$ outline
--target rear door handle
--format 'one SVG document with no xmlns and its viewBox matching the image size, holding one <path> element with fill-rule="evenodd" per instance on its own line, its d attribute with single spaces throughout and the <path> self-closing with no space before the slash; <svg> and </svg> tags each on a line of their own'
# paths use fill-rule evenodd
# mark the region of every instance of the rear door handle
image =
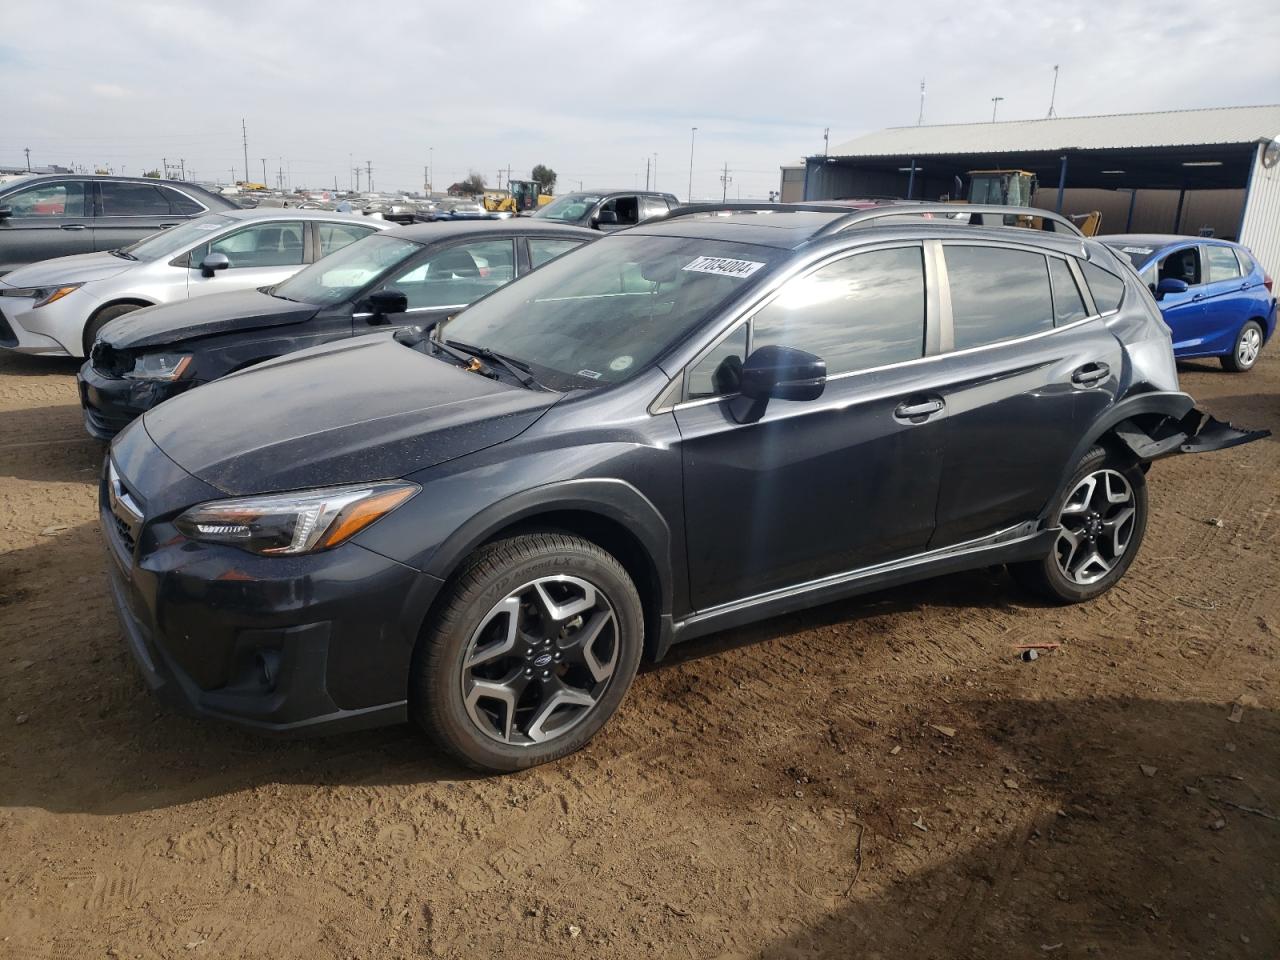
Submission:
<svg viewBox="0 0 1280 960">
<path fill-rule="evenodd" d="M 1086 387 L 1095 385 L 1108 377 L 1111 371 L 1108 364 L 1101 362 L 1085 364 L 1077 369 L 1071 374 L 1071 382 L 1078 386 Z"/>
<path fill-rule="evenodd" d="M 64 224 L 60 225 L 61 230 L 76 231 L 84 230 L 88 227 L 84 224 Z"/>
<path fill-rule="evenodd" d="M 177 225 L 176 221 L 169 223 L 164 223 L 160 224 L 160 229 L 167 229 Z"/>
<path fill-rule="evenodd" d="M 944 409 L 945 403 L 940 398 L 922 399 L 914 399 L 899 404 L 893 413 L 897 419 L 915 422 L 921 422 Z"/>
</svg>

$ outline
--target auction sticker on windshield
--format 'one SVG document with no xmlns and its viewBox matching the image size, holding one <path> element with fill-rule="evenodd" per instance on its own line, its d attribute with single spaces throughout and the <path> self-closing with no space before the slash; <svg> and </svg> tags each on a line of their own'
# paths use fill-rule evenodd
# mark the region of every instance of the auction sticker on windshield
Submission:
<svg viewBox="0 0 1280 960">
<path fill-rule="evenodd" d="M 766 264 L 752 261 L 717 257 L 701 256 L 686 265 L 682 270 L 741 278 L 748 277 Z"/>
</svg>

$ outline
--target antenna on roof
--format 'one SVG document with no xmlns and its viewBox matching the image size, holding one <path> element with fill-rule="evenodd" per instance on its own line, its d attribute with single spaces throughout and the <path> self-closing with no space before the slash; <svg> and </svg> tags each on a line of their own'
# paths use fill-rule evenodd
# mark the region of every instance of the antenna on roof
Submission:
<svg viewBox="0 0 1280 960">
<path fill-rule="evenodd" d="M 1051 100 L 1047 116 L 1048 119 L 1052 119 L 1056 116 L 1054 104 L 1056 99 L 1056 90 L 1059 72 L 1059 65 L 1053 65 L 1053 82 L 1051 96 Z"/>
<path fill-rule="evenodd" d="M 919 112 L 917 122 L 917 126 L 922 125 L 926 90 L 926 85 L 925 80 L 923 77 L 920 83 L 920 101 Z"/>
</svg>

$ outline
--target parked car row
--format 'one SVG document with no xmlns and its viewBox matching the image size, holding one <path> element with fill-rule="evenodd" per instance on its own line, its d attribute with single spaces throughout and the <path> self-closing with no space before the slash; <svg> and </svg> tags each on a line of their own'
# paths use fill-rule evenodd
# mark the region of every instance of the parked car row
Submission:
<svg viewBox="0 0 1280 960">
<path fill-rule="evenodd" d="M 972 208 L 967 224 L 948 218 L 948 206 L 694 205 L 616 232 L 599 195 L 584 195 L 555 218 L 400 227 L 361 238 L 275 286 L 138 311 L 104 326 L 82 373 L 90 430 L 107 432 L 140 413 L 114 440 L 103 468 L 100 505 L 113 596 L 132 651 L 151 686 L 191 712 L 259 728 L 287 731 L 348 729 L 412 719 L 443 749 L 481 770 L 514 770 L 582 747 L 618 708 L 643 657 L 657 659 L 678 641 L 866 590 L 971 567 L 1007 564 L 1018 580 L 1054 603 L 1087 601 L 1114 586 L 1134 560 L 1148 524 L 1147 467 L 1162 456 L 1215 450 L 1265 437 L 1207 418 L 1179 388 L 1168 325 L 1127 257 L 1049 213 L 1046 232 L 1002 226 L 1011 208 Z M 593 211 L 600 231 L 566 225 Z"/>
</svg>

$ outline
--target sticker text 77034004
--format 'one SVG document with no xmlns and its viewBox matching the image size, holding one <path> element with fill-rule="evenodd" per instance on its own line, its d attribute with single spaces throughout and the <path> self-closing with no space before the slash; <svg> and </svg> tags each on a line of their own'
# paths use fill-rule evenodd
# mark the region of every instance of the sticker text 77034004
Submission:
<svg viewBox="0 0 1280 960">
<path fill-rule="evenodd" d="M 728 258 L 700 256 L 682 268 L 685 271 L 689 271 L 741 278 L 748 277 L 765 265 L 765 263 Z"/>
</svg>

